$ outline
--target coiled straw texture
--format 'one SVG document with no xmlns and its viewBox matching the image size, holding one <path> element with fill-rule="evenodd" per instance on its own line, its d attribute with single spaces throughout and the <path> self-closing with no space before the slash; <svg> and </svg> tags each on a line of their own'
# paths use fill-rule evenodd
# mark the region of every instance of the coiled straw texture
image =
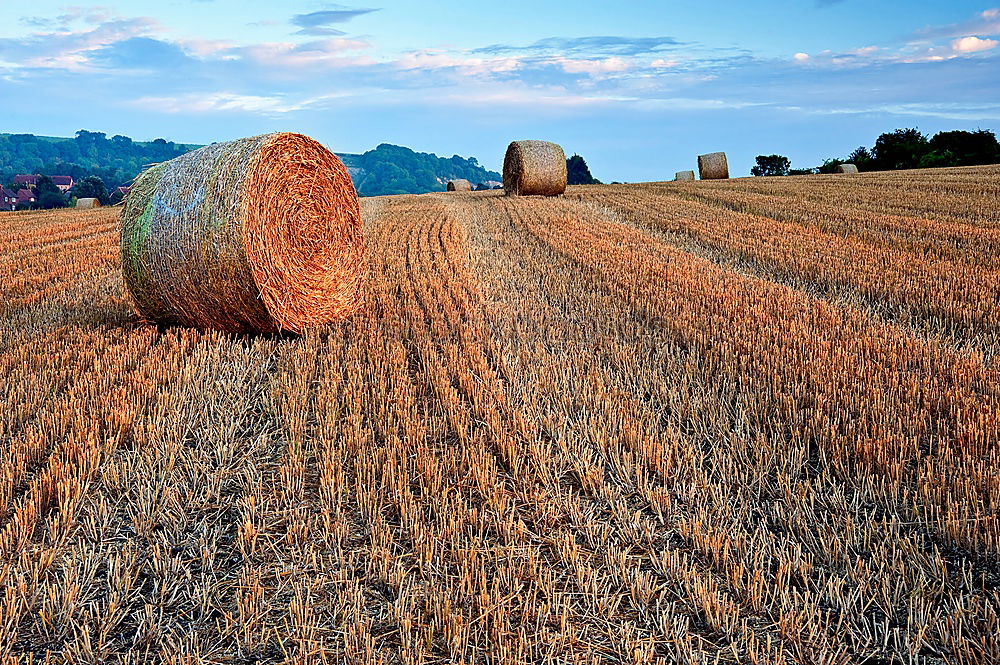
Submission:
<svg viewBox="0 0 1000 665">
<path fill-rule="evenodd" d="M 470 181 L 463 179 L 456 179 L 448 181 L 446 190 L 450 192 L 461 191 L 473 191 L 473 187 Z"/>
<path fill-rule="evenodd" d="M 698 162 L 700 179 L 704 180 L 713 179 L 729 179 L 729 171 L 727 158 L 725 152 L 716 152 L 698 156 Z"/>
<path fill-rule="evenodd" d="M 505 156 L 503 174 L 504 186 L 507 195 L 529 195 L 558 196 L 565 192 L 567 185 L 567 166 L 565 154 L 561 146 L 545 141 L 528 140 L 511 142 Z"/>
<path fill-rule="evenodd" d="M 210 145 L 153 167 L 139 176 L 127 198 L 122 219 L 121 244 L 124 281 L 142 317 L 161 324 L 217 329 L 229 332 L 299 332 L 350 316 L 360 306 L 365 275 L 363 230 L 358 197 L 344 165 L 334 154 L 312 139 L 298 134 L 277 133 Z"/>
</svg>

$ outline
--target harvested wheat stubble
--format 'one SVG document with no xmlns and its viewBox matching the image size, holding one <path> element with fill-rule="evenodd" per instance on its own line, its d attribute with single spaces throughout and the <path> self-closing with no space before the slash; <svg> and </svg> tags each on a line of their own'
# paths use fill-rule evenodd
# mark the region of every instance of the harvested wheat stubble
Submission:
<svg viewBox="0 0 1000 665">
<path fill-rule="evenodd" d="M 698 156 L 698 166 L 701 180 L 716 179 L 729 179 L 728 161 L 725 152 L 716 152 Z"/>
<path fill-rule="evenodd" d="M 468 180 L 462 179 L 456 179 L 454 180 L 450 180 L 447 185 L 447 191 L 451 192 L 456 191 L 472 191 L 473 189 L 472 184 Z"/>
<path fill-rule="evenodd" d="M 363 231 L 357 194 L 341 160 L 317 142 L 300 134 L 276 133 L 211 145 L 148 169 L 134 182 L 122 216 L 121 250 L 124 279 L 141 315 L 151 321 L 234 332 L 298 332 L 350 316 L 360 305 L 365 273 Z"/>
<path fill-rule="evenodd" d="M 688 170 L 686 171 L 682 171 L 676 172 L 675 179 L 677 181 L 691 181 L 695 180 L 695 175 L 693 170 Z"/>
<path fill-rule="evenodd" d="M 565 154 L 561 146 L 546 141 L 526 140 L 512 142 L 509 146 L 505 157 L 503 173 L 504 186 L 507 195 L 521 196 L 526 195 L 559 196 L 565 192 L 567 185 L 567 168 Z"/>
<path fill-rule="evenodd" d="M 89 209 L 94 208 L 101 207 L 101 204 L 99 200 L 95 198 L 79 198 L 76 203 L 76 208 L 85 209 Z"/>
<path fill-rule="evenodd" d="M 836 166 L 834 172 L 840 174 L 858 174 L 858 169 L 856 165 L 851 163 L 844 163 Z"/>
</svg>

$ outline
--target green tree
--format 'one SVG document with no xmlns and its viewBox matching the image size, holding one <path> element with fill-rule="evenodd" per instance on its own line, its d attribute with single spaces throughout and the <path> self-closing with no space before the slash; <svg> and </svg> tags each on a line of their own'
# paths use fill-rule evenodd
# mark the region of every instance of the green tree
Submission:
<svg viewBox="0 0 1000 665">
<path fill-rule="evenodd" d="M 831 174 L 835 172 L 837 166 L 847 163 L 845 160 L 837 158 L 831 158 L 826 160 L 817 168 L 817 172 L 823 174 Z"/>
<path fill-rule="evenodd" d="M 789 174 L 791 163 L 787 157 L 775 154 L 770 155 L 758 155 L 756 158 L 756 165 L 751 170 L 752 176 L 785 176 Z"/>
<path fill-rule="evenodd" d="M 895 170 L 919 168 L 920 160 L 931 150 L 927 136 L 915 128 L 907 128 L 884 133 L 877 138 L 873 151 L 876 167 L 881 170 Z"/>
<path fill-rule="evenodd" d="M 860 146 L 848 155 L 847 163 L 853 163 L 861 172 L 874 170 L 875 165 L 872 153 L 865 146 Z"/>
<path fill-rule="evenodd" d="M 48 176 L 42 176 L 40 177 L 34 190 L 36 198 L 34 206 L 37 209 L 49 209 L 66 207 L 69 203 L 64 195 Z"/>
<path fill-rule="evenodd" d="M 567 183 L 570 185 L 586 185 L 601 184 L 601 182 L 593 177 L 587 164 L 584 158 L 577 154 L 575 154 L 567 160 Z"/>
<path fill-rule="evenodd" d="M 102 179 L 97 176 L 89 176 L 76 183 L 71 193 L 72 196 L 78 198 L 95 198 L 99 200 L 102 205 L 107 205 L 110 200 L 109 194 Z"/>
<path fill-rule="evenodd" d="M 970 166 L 1000 163 L 1000 146 L 994 133 L 988 130 L 979 130 L 972 132 L 961 130 L 938 132 L 930 139 L 929 146 L 932 154 L 938 154 L 931 161 L 937 165 L 944 160 L 945 154 L 950 154 L 954 163 L 943 165 Z"/>
</svg>

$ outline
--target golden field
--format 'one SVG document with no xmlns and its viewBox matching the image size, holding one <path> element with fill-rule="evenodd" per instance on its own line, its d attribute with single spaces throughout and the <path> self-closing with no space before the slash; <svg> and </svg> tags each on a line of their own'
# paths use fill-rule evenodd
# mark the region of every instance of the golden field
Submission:
<svg viewBox="0 0 1000 665">
<path fill-rule="evenodd" d="M 490 192 L 363 199 L 371 273 L 365 309 L 350 321 L 300 338 L 240 337 L 144 325 L 134 314 L 119 275 L 117 209 L 0 214 L 0 406 L 0 662 L 656 663 L 951 664 L 1000 663 L 1000 166 L 947 170 L 570 188 L 563 199 L 507 198 Z"/>
</svg>

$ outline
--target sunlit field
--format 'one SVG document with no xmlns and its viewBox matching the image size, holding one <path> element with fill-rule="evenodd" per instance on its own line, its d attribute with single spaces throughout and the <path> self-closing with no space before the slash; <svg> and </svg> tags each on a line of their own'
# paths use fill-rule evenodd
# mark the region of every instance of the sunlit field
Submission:
<svg viewBox="0 0 1000 665">
<path fill-rule="evenodd" d="M 347 322 L 300 338 L 238 337 L 145 325 L 134 314 L 119 273 L 118 209 L 0 214 L 0 584 L 0 660 L 65 662 L 602 663 L 994 664 L 1000 661 L 1000 166 L 962 169 L 570 188 L 563 198 L 505 197 L 493 191 L 363 199 L 371 274 L 364 311 Z"/>
</svg>

